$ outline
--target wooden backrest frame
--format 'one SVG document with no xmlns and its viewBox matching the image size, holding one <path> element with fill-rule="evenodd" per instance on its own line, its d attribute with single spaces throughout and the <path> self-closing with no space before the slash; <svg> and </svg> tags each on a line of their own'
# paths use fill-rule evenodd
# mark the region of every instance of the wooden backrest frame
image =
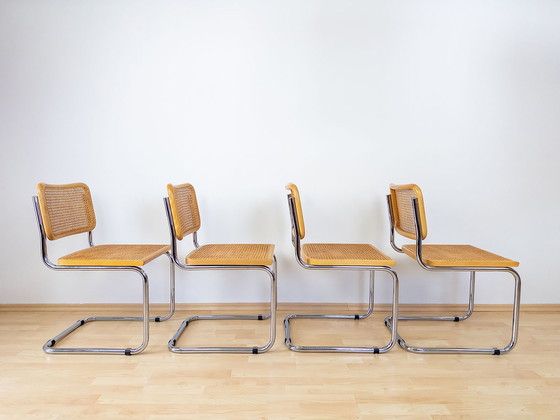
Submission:
<svg viewBox="0 0 560 420">
<path fill-rule="evenodd" d="M 167 188 L 170 207 L 176 238 L 181 240 L 186 236 L 199 230 L 201 225 L 200 215 L 194 188 L 190 183 L 176 185 L 168 184 Z"/>
<path fill-rule="evenodd" d="M 425 239 L 427 235 L 427 227 L 424 203 L 421 189 L 415 184 L 408 184 L 400 185 L 390 184 L 390 196 L 393 220 L 392 221 L 395 230 L 401 235 L 411 239 L 416 239 L 416 232 L 414 214 L 414 207 L 412 199 L 416 198 L 418 205 L 421 240 Z"/>
<path fill-rule="evenodd" d="M 86 184 L 82 183 L 61 184 L 59 185 L 40 183 L 37 187 L 40 214 L 46 237 L 50 240 L 54 240 L 80 233 L 90 232 L 96 227 L 96 221 L 91 194 L 89 188 Z"/>
<path fill-rule="evenodd" d="M 288 183 L 285 188 L 290 191 L 290 195 L 293 199 L 295 206 L 296 219 L 295 222 L 297 225 L 297 229 L 299 233 L 299 240 L 304 239 L 305 235 L 305 227 L 302 209 L 300 197 L 298 189 L 296 185 L 292 183 Z"/>
</svg>

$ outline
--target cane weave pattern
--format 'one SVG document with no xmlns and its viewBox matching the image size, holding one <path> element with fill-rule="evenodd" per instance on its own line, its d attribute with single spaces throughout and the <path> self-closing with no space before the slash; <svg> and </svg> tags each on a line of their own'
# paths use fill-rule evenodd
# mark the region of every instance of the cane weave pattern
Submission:
<svg viewBox="0 0 560 420">
<path fill-rule="evenodd" d="M 417 199 L 419 213 L 421 234 L 423 240 L 427 235 L 426 219 L 422 193 L 419 187 L 415 184 L 401 185 L 397 185 L 391 184 L 390 189 L 391 197 L 391 201 L 393 209 L 393 222 L 396 231 L 400 234 L 411 239 L 416 239 L 416 233 L 414 213 L 413 198 Z"/>
<path fill-rule="evenodd" d="M 437 267 L 515 267 L 519 266 L 519 262 L 514 261 L 470 245 L 422 245 L 422 259 L 427 265 Z M 416 245 L 404 245 L 402 248 L 405 253 L 416 260 Z"/>
<path fill-rule="evenodd" d="M 412 198 L 415 198 L 415 193 L 411 190 L 396 190 L 396 196 L 398 216 L 398 227 L 404 231 L 411 234 L 415 235 L 416 234 L 413 210 L 412 202 Z"/>
<path fill-rule="evenodd" d="M 187 183 L 175 186 L 168 184 L 167 188 L 175 230 L 175 234 L 179 240 L 188 235 L 199 230 L 201 222 L 195 191 L 192 185 Z"/>
<path fill-rule="evenodd" d="M 80 183 L 61 185 L 51 185 L 42 183 L 38 185 L 38 198 L 41 215 L 46 235 L 49 240 L 54 240 L 71 235 L 92 231 L 96 225 L 96 221 L 90 191 L 86 184 Z"/>
<path fill-rule="evenodd" d="M 273 264 L 274 249 L 274 245 L 268 244 L 211 244 L 204 245 L 196 249 L 187 255 L 186 262 L 189 265 L 263 265 L 267 266 Z"/>
<path fill-rule="evenodd" d="M 140 266 L 144 265 L 156 258 L 162 255 L 170 249 L 170 245 L 100 245 L 88 248 L 69 254 L 58 259 L 58 264 L 64 266 Z"/>
<path fill-rule="evenodd" d="M 355 266 L 394 266 L 395 262 L 370 244 L 350 244 L 328 243 L 311 243 L 302 245 L 301 252 L 302 259 L 308 264 L 325 266 L 326 265 Z"/>
</svg>

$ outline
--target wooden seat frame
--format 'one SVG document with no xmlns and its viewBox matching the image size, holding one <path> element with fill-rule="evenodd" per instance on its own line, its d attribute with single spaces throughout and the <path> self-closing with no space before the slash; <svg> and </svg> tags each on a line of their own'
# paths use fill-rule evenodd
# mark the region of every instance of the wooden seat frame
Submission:
<svg viewBox="0 0 560 420">
<path fill-rule="evenodd" d="M 301 248 L 301 240 L 305 235 L 299 193 L 296 186 L 290 183 L 286 187 L 290 192 L 287 197 L 291 222 L 291 229 L 292 243 L 294 247 L 296 260 L 303 268 L 313 270 L 370 271 L 368 299 L 368 308 L 364 314 L 293 314 L 286 316 L 284 320 L 285 336 L 285 344 L 290 350 L 298 352 L 325 352 L 372 353 L 377 354 L 389 351 L 397 341 L 397 327 L 396 322 L 391 329 L 391 339 L 384 347 L 368 346 L 310 346 L 294 344 L 291 337 L 290 322 L 297 319 L 336 319 L 359 320 L 365 319 L 373 313 L 374 307 L 374 281 L 376 272 L 385 272 L 392 278 L 393 288 L 391 318 L 398 319 L 398 277 L 395 271 L 388 266 L 344 265 L 314 265 L 306 263 L 302 257 Z"/>
<path fill-rule="evenodd" d="M 43 215 L 40 206 L 38 196 L 33 196 L 33 202 L 40 235 L 42 260 L 48 268 L 59 271 L 131 271 L 137 273 L 142 279 L 142 316 L 92 316 L 79 320 L 44 344 L 42 349 L 49 354 L 117 354 L 132 355 L 140 353 L 147 347 L 149 339 L 149 321 L 161 322 L 167 320 L 173 316 L 175 309 L 175 271 L 173 262 L 169 252 L 165 252 L 170 262 L 170 292 L 169 311 L 165 316 L 149 317 L 149 281 L 147 273 L 138 266 L 65 265 L 55 264 L 48 258 L 47 239 Z M 141 321 L 143 325 L 143 336 L 141 344 L 135 348 L 97 348 L 87 347 L 73 348 L 53 347 L 71 333 L 87 323 L 95 321 Z M 92 230 L 87 231 L 89 247 L 94 247 Z M 77 183 L 73 184 L 62 185 L 59 187 L 85 186 L 85 184 Z M 91 206 L 91 197 L 89 197 Z"/>
<path fill-rule="evenodd" d="M 518 336 L 521 281 L 519 274 L 512 267 L 485 267 L 477 266 L 473 267 L 463 266 L 431 266 L 423 260 L 423 240 L 427 235 L 427 230 L 423 199 L 420 188 L 416 184 L 398 185 L 391 184 L 391 194 L 387 195 L 387 200 L 390 224 L 390 242 L 393 249 L 400 253 L 404 253 L 403 249 L 398 247 L 395 243 L 395 235 L 397 212 L 395 208 L 395 200 L 392 195 L 396 189 L 411 189 L 415 195 L 410 202 L 414 224 L 414 234 L 405 234 L 416 241 L 416 260 L 423 269 L 430 271 L 443 271 L 470 272 L 468 307 L 465 314 L 457 316 L 419 316 L 415 315 L 398 317 L 398 321 L 448 321 L 457 322 L 467 320 L 473 313 L 474 308 L 475 278 L 476 272 L 495 272 L 508 273 L 513 276 L 514 281 L 513 312 L 510 342 L 504 348 L 479 348 L 457 347 L 423 347 L 410 345 L 398 334 L 398 344 L 405 350 L 416 353 L 488 354 L 493 355 L 499 355 L 511 351 L 517 343 Z M 394 317 L 386 317 L 386 324 L 390 329 L 394 324 Z"/>
<path fill-rule="evenodd" d="M 263 353 L 271 349 L 274 344 L 276 335 L 277 284 L 277 261 L 273 254 L 271 266 L 263 265 L 194 265 L 182 263 L 178 257 L 178 239 L 172 208 L 169 197 L 164 197 L 164 204 L 169 225 L 171 240 L 171 254 L 175 265 L 183 270 L 190 271 L 213 270 L 256 270 L 266 272 L 270 279 L 270 297 L 269 310 L 268 314 L 248 315 L 197 315 L 186 318 L 168 343 L 169 350 L 176 353 L 249 353 L 256 354 Z M 177 346 L 177 342 L 190 323 L 203 320 L 269 320 L 270 326 L 270 334 L 268 342 L 262 346 L 238 347 L 234 346 L 196 347 L 183 347 Z M 196 249 L 200 248 L 197 235 L 198 227 L 191 232 L 193 244 Z M 183 184 L 175 187 L 188 187 L 194 189 L 191 184 Z M 168 188 L 169 195 L 174 187 L 169 183 Z M 198 213 L 198 206 L 195 199 L 194 205 Z"/>
</svg>

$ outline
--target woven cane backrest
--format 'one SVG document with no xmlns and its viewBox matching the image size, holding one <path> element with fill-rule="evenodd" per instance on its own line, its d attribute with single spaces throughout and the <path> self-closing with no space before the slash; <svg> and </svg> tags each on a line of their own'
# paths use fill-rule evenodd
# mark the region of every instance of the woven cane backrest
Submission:
<svg viewBox="0 0 560 420">
<path fill-rule="evenodd" d="M 294 199 L 296 218 L 295 222 L 297 225 L 300 239 L 303 239 L 305 236 L 305 227 L 302 209 L 300 197 L 298 189 L 296 185 L 291 183 L 286 185 L 286 189 L 290 191 L 290 196 Z"/>
<path fill-rule="evenodd" d="M 82 183 L 77 183 L 61 185 L 52 185 L 41 183 L 37 186 L 38 192 L 38 198 L 41 217 L 46 235 L 49 240 L 54 240 L 76 234 L 92 231 L 96 225 L 96 221 L 90 191 L 87 185 Z"/>
<path fill-rule="evenodd" d="M 177 239 L 181 240 L 186 236 L 199 230 L 201 224 L 199 211 L 194 187 L 189 183 L 174 186 L 169 183 L 167 187 L 170 206 L 174 225 L 175 233 Z"/>
<path fill-rule="evenodd" d="M 427 235 L 427 228 L 424 204 L 422 193 L 419 187 L 415 184 L 399 185 L 390 184 L 391 203 L 393 214 L 393 223 L 396 231 L 400 234 L 411 239 L 416 239 L 416 234 L 413 203 L 412 199 L 416 197 L 418 204 L 419 215 L 420 221 L 420 231 L 422 239 L 425 239 Z"/>
</svg>

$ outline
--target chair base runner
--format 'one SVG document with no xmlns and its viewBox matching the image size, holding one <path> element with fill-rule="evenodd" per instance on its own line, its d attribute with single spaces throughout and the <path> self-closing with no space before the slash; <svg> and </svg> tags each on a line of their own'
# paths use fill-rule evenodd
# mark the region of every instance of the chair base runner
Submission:
<svg viewBox="0 0 560 420">
<path fill-rule="evenodd" d="M 502 349 L 494 348 L 458 348 L 451 347 L 447 348 L 429 347 L 421 347 L 408 345 L 404 339 L 397 332 L 397 341 L 400 347 L 409 352 L 427 354 L 444 354 L 448 353 L 453 354 L 480 354 L 499 355 L 511 351 L 512 347 L 511 345 Z M 398 318 L 399 322 L 406 321 L 420 320 L 421 321 L 446 321 L 457 322 L 462 321 L 468 318 L 472 312 L 468 316 L 462 317 L 456 317 L 452 316 L 448 317 L 412 316 Z M 392 316 L 385 317 L 385 325 L 392 331 Z"/>
<path fill-rule="evenodd" d="M 359 320 L 367 318 L 372 312 L 369 310 L 365 314 L 361 315 L 327 314 L 295 314 L 289 315 L 284 319 L 285 335 L 285 344 L 290 350 L 298 352 L 349 352 L 351 353 L 356 352 L 377 354 L 386 352 L 392 348 L 394 344 L 393 340 L 386 346 L 382 348 L 376 347 L 349 347 L 327 346 L 302 346 L 293 344 L 291 339 L 290 326 L 290 321 L 297 318 L 304 319 L 338 319 Z"/>
<path fill-rule="evenodd" d="M 49 354 L 61 354 L 65 353 L 80 354 L 121 354 L 130 356 L 131 355 L 139 353 L 144 350 L 148 343 L 147 324 L 143 317 L 97 317 L 94 316 L 79 320 L 53 338 L 48 340 L 43 346 L 43 350 Z M 134 349 L 128 348 L 60 348 L 54 347 L 56 344 L 76 330 L 87 323 L 96 321 L 142 321 L 144 324 L 144 335 L 142 344 L 138 347 Z M 155 318 L 151 318 L 153 321 Z"/>
<path fill-rule="evenodd" d="M 459 348 L 451 347 L 447 348 L 429 347 L 420 347 L 408 345 L 404 339 L 397 333 L 398 342 L 401 348 L 414 353 L 433 354 L 480 354 L 499 355 L 511 351 L 515 346 L 517 342 L 519 323 L 521 279 L 517 272 L 510 268 L 497 268 L 490 271 L 496 271 L 507 272 L 513 276 L 514 282 L 514 294 L 512 314 L 511 335 L 509 344 L 505 347 L 500 349 L 496 348 Z M 468 309 L 464 315 L 460 316 L 398 316 L 398 322 L 405 321 L 448 321 L 457 322 L 466 320 L 473 314 L 474 306 L 475 280 L 475 270 L 470 270 L 470 279 Z M 392 324 L 393 320 L 392 316 L 385 317 L 385 324 L 390 330 L 394 330 Z"/>
<path fill-rule="evenodd" d="M 240 353 L 259 354 L 268 351 L 274 343 L 275 339 L 275 317 L 274 315 L 274 311 L 266 315 L 202 315 L 189 317 L 183 321 L 174 336 L 169 340 L 168 345 L 169 350 L 176 353 Z M 257 347 L 253 346 L 249 347 L 180 347 L 176 346 L 178 340 L 191 322 L 205 320 L 254 320 L 261 321 L 270 319 L 271 331 L 269 342 L 265 345 L 261 347 Z"/>
<path fill-rule="evenodd" d="M 368 308 L 366 312 L 362 314 L 301 314 L 294 314 L 286 316 L 284 320 L 285 338 L 285 344 L 290 350 L 298 352 L 332 352 L 361 353 L 371 353 L 375 354 L 384 353 L 392 349 L 397 340 L 396 328 L 391 330 L 391 340 L 383 347 L 363 347 L 359 346 L 353 347 L 329 346 L 302 346 L 293 344 L 290 331 L 290 321 L 297 318 L 304 319 L 338 319 L 359 320 L 367 318 L 373 313 L 374 305 L 374 284 L 375 272 L 379 270 L 386 271 L 391 277 L 393 284 L 392 315 L 389 317 L 396 317 L 398 320 L 398 278 L 395 272 L 388 267 L 383 269 L 379 268 L 370 270 L 370 275 L 368 299 Z"/>
</svg>

